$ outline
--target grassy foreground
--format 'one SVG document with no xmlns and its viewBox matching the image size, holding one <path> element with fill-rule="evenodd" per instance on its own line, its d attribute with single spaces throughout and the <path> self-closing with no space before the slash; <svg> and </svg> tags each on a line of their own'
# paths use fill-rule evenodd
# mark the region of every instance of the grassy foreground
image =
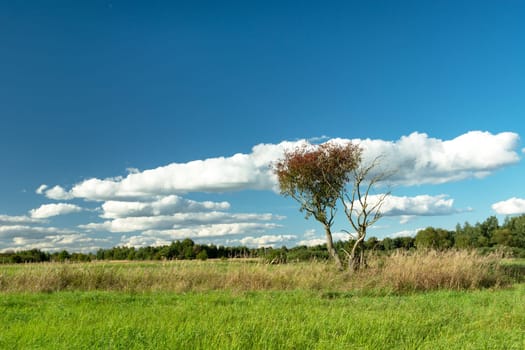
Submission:
<svg viewBox="0 0 525 350">
<path fill-rule="evenodd" d="M 0 349 L 349 349 L 525 349 L 525 284 L 521 283 L 525 265 L 522 261 L 511 261 L 504 264 L 495 256 L 483 257 L 467 252 L 427 252 L 423 254 L 400 254 L 387 258 L 378 258 L 370 260 L 370 268 L 359 274 L 342 273 L 325 263 L 270 265 L 249 261 L 199 261 L 169 262 L 0 265 Z"/>
<path fill-rule="evenodd" d="M 46 294 L 4 294 L 0 300 L 0 320 L 2 327 L 0 334 L 0 348 L 5 349 L 349 349 L 525 349 L 525 287 L 520 285 L 514 289 L 461 292 L 442 291 L 401 296 L 354 296 L 350 293 L 314 293 L 306 291 L 253 292 L 151 293 L 138 294 L 115 292 L 66 292 Z"/>
</svg>

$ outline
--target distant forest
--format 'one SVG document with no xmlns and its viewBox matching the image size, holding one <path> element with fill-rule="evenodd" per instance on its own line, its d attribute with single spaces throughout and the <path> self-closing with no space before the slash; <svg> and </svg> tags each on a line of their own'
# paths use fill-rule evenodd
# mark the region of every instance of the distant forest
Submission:
<svg viewBox="0 0 525 350">
<path fill-rule="evenodd" d="M 69 261 L 74 262 L 80 262 L 108 260 L 166 260 L 260 258 L 264 258 L 267 262 L 282 263 L 290 261 L 308 261 L 313 259 L 322 260 L 328 259 L 326 245 L 272 248 L 250 248 L 242 246 L 233 247 L 196 244 L 192 239 L 184 239 L 164 246 L 135 248 L 119 246 L 107 249 L 100 249 L 95 253 L 83 253 L 63 251 L 51 253 L 35 249 L 0 253 L 0 264 L 12 263 L 61 262 Z M 415 237 L 400 237 L 379 239 L 373 236 L 365 242 L 364 250 L 385 254 L 397 250 L 432 249 L 440 250 L 451 249 L 475 249 L 483 253 L 499 251 L 509 257 L 516 257 L 525 258 L 525 215 L 513 217 L 507 217 L 501 225 L 495 216 L 491 216 L 484 221 L 473 225 L 467 222 L 462 225 L 458 224 L 454 231 L 431 227 L 419 231 Z M 335 248 L 339 251 L 351 249 L 352 241 L 340 242 L 335 242 Z"/>
</svg>

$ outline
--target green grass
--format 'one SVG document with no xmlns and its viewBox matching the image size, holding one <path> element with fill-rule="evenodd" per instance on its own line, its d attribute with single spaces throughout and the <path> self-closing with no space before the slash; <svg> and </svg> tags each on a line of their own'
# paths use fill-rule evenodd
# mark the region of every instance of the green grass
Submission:
<svg viewBox="0 0 525 350">
<path fill-rule="evenodd" d="M 0 301 L 0 349 L 350 349 L 525 349 L 525 285 L 518 285 L 513 289 L 473 291 L 441 291 L 400 296 L 356 296 L 349 292 L 273 291 L 232 293 L 223 291 L 179 293 L 148 293 L 140 294 L 112 292 L 13 293 L 2 294 Z"/>
</svg>

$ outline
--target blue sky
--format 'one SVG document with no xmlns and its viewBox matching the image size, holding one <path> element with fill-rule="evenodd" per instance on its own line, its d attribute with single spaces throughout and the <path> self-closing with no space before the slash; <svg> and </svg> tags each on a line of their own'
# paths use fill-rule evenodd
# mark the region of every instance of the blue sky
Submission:
<svg viewBox="0 0 525 350">
<path fill-rule="evenodd" d="M 524 164 L 525 62 L 524 1 L 388 1 L 302 2 L 270 1 L 253 2 L 101 1 L 1 1 L 0 12 L 0 250 L 29 249 L 88 251 L 119 245 L 150 246 L 189 236 L 201 243 L 254 246 L 312 244 L 322 239 L 322 228 L 313 220 L 306 221 L 293 200 L 278 196 L 268 165 L 282 155 L 283 150 L 306 140 L 317 142 L 341 139 L 362 143 L 367 158 L 382 153 L 387 167 L 398 170 L 385 216 L 368 234 L 380 237 L 411 233 L 430 225 L 451 229 L 458 223 L 481 221 L 493 214 L 500 218 L 525 212 Z M 350 227 L 342 216 L 333 227 L 336 232 Z"/>
</svg>

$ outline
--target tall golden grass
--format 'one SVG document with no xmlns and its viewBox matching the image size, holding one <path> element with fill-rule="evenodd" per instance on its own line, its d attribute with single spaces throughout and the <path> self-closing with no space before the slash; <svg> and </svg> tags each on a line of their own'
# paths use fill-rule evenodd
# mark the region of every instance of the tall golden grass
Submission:
<svg viewBox="0 0 525 350">
<path fill-rule="evenodd" d="M 437 251 L 431 250 L 422 252 L 397 252 L 385 259 L 375 259 L 375 264 L 362 274 L 369 279 L 369 283 L 376 287 L 389 289 L 395 292 L 424 291 L 441 289 L 456 290 L 467 290 L 502 286 L 510 282 L 501 264 L 501 258 L 498 254 L 480 255 L 474 251 L 458 250 Z"/>
<path fill-rule="evenodd" d="M 165 291 L 180 292 L 218 290 L 245 291 L 268 290 L 290 290 L 299 289 L 317 291 L 368 291 L 399 292 L 422 291 L 441 289 L 464 290 L 503 286 L 509 281 L 501 268 L 500 257 L 496 255 L 481 256 L 473 252 L 459 251 L 428 251 L 416 253 L 399 252 L 387 257 L 376 256 L 369 259 L 370 267 L 354 274 L 338 271 L 332 264 L 324 262 L 298 263 L 274 265 L 251 261 L 195 261 L 139 262 L 53 263 L 0 266 L 0 292 L 48 292 L 81 290 L 86 291 L 97 290 L 139 292 Z"/>
</svg>

